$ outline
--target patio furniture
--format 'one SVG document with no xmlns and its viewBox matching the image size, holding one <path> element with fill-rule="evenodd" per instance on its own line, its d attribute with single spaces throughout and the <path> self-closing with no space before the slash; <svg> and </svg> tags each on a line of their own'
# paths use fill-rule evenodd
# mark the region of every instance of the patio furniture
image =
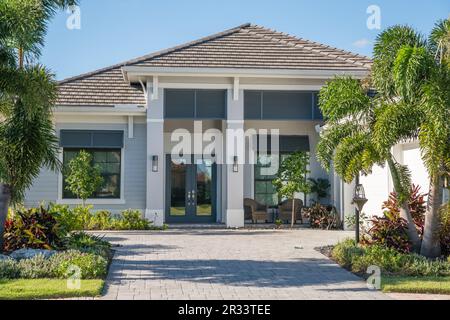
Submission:
<svg viewBox="0 0 450 320">
<path fill-rule="evenodd" d="M 292 218 L 292 206 L 293 202 L 292 199 L 288 199 L 290 200 L 284 200 L 278 207 L 278 219 L 282 220 L 283 221 L 290 222 Z M 295 219 L 294 223 L 296 223 L 299 219 L 303 224 L 302 213 L 303 201 L 299 199 L 294 199 L 294 211 Z"/>
<path fill-rule="evenodd" d="M 261 220 L 265 222 L 268 220 L 267 206 L 259 203 L 253 199 L 248 198 L 244 198 L 244 206 L 245 220 L 252 220 L 253 223 L 256 223 Z"/>
</svg>

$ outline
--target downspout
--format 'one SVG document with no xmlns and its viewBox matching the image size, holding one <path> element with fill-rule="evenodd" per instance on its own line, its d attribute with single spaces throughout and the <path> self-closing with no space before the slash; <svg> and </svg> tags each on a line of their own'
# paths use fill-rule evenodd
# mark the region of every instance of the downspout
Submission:
<svg viewBox="0 0 450 320">
<path fill-rule="evenodd" d="M 139 79 L 139 82 L 143 90 L 146 102 L 146 108 L 148 108 L 148 97 L 146 85 L 145 86 L 141 79 Z"/>
</svg>

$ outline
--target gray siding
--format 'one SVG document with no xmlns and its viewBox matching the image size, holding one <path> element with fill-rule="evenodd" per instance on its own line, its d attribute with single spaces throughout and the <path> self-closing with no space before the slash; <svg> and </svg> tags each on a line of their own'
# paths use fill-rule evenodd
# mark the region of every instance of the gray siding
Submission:
<svg viewBox="0 0 450 320">
<path fill-rule="evenodd" d="M 59 135 L 59 130 L 64 129 L 76 129 L 85 130 L 89 129 L 102 130 L 124 130 L 124 147 L 122 156 L 124 157 L 124 187 L 122 191 L 124 194 L 125 204 L 95 205 L 94 209 L 107 209 L 116 212 L 130 208 L 142 210 L 144 213 L 146 206 L 146 124 L 134 123 L 134 138 L 128 139 L 128 129 L 126 124 L 57 124 L 56 129 Z M 55 202 L 58 198 L 58 173 L 48 171 L 44 168 L 34 182 L 33 186 L 27 191 L 25 199 L 25 206 L 30 207 L 35 206 L 42 202 Z"/>
</svg>

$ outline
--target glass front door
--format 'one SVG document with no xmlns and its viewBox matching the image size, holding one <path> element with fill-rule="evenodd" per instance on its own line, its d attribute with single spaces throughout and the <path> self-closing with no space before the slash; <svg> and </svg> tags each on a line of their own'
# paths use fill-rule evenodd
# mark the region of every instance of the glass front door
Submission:
<svg viewBox="0 0 450 320">
<path fill-rule="evenodd" d="M 204 159 L 196 159 L 195 161 L 193 156 L 188 162 L 185 159 L 172 161 L 170 155 L 167 156 L 167 179 L 166 200 L 167 204 L 166 209 L 166 222 L 198 223 L 215 222 L 216 215 L 215 212 L 215 204 L 216 164 L 210 160 Z"/>
</svg>

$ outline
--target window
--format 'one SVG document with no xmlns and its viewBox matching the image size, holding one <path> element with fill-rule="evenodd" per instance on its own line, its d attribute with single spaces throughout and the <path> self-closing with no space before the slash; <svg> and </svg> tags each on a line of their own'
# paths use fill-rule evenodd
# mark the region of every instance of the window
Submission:
<svg viewBox="0 0 450 320">
<path fill-rule="evenodd" d="M 307 91 L 258 91 L 246 90 L 244 93 L 244 119 L 263 120 L 319 120 L 323 118 L 320 110 L 318 107 L 318 97 L 317 92 Z"/>
<path fill-rule="evenodd" d="M 274 175 L 269 175 L 263 174 L 263 168 L 270 168 L 272 160 L 275 155 L 259 155 L 257 163 L 255 166 L 255 200 L 262 204 L 269 206 L 276 206 L 281 200 L 272 182 L 276 178 L 276 174 Z M 278 155 L 280 163 L 291 153 L 284 153 Z"/>
<path fill-rule="evenodd" d="M 164 96 L 164 117 L 170 119 L 225 119 L 226 115 L 226 90 L 175 89 L 166 89 Z"/>
<path fill-rule="evenodd" d="M 92 155 L 92 159 L 93 165 L 97 165 L 100 169 L 103 180 L 103 183 L 98 190 L 96 190 L 91 198 L 94 199 L 120 199 L 121 195 L 120 184 L 121 186 L 121 149 L 83 149 Z M 65 169 L 71 160 L 77 156 L 81 149 L 69 148 L 64 148 L 63 155 L 63 163 Z M 76 199 L 76 196 L 71 193 L 70 191 L 66 190 L 65 175 L 63 175 L 63 199 Z"/>
</svg>

